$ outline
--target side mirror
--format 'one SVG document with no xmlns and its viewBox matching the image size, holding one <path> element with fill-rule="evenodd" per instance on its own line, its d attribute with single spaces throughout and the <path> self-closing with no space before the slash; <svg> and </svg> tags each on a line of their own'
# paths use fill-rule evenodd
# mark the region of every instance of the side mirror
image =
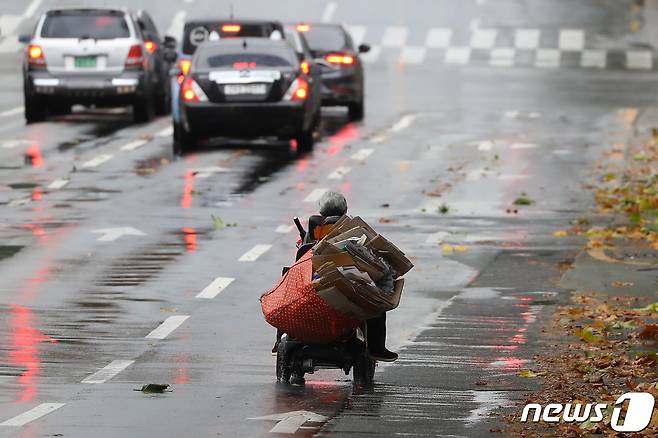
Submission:
<svg viewBox="0 0 658 438">
<path fill-rule="evenodd" d="M 166 62 L 171 63 L 173 63 L 177 61 L 178 55 L 176 51 L 172 49 L 168 48 L 166 48 L 165 52 L 164 50 L 163 58 Z"/>
<path fill-rule="evenodd" d="M 358 47 L 358 52 L 361 53 L 366 53 L 370 51 L 371 47 L 370 45 L 366 44 L 360 44 Z"/>
<path fill-rule="evenodd" d="M 30 43 L 30 42 L 32 39 L 31 35 L 25 34 L 23 34 L 18 36 L 18 41 L 21 43 L 26 44 Z"/>
<path fill-rule="evenodd" d="M 176 47 L 177 42 L 175 38 L 171 36 L 167 35 L 165 35 L 163 43 L 165 48 L 170 49 L 175 49 Z"/>
</svg>

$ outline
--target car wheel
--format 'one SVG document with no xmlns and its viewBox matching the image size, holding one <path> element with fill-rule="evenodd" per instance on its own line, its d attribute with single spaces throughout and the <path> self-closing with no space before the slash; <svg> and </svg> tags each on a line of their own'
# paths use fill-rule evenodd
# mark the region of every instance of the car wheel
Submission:
<svg viewBox="0 0 658 438">
<path fill-rule="evenodd" d="M 364 100 L 362 97 L 359 101 L 348 104 L 348 116 L 351 121 L 359 121 L 363 119 L 365 110 L 364 105 Z"/>
<path fill-rule="evenodd" d="M 178 123 L 174 123 L 173 142 L 173 147 L 175 155 L 182 155 L 186 152 L 192 150 L 196 145 L 198 140 L 195 135 L 187 131 Z"/>
<path fill-rule="evenodd" d="M 44 121 L 46 117 L 47 111 L 47 107 L 44 101 L 36 97 L 25 96 L 24 114 L 27 124 L 34 123 Z"/>
<path fill-rule="evenodd" d="M 146 96 L 136 100 L 133 105 L 133 120 L 137 123 L 142 123 L 150 121 L 153 117 L 154 109 L 153 100 L 151 96 Z"/>
<path fill-rule="evenodd" d="M 312 150 L 314 145 L 314 132 L 313 125 L 311 125 L 308 130 L 302 132 L 296 137 L 297 147 L 297 152 L 308 152 Z"/>
</svg>

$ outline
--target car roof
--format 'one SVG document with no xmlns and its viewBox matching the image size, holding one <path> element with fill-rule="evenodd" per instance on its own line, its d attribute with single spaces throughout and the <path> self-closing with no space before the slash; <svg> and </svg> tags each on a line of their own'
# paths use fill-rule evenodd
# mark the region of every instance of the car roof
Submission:
<svg viewBox="0 0 658 438">
<path fill-rule="evenodd" d="M 126 8 L 58 8 L 56 9 L 51 9 L 46 11 L 45 14 L 48 15 L 62 14 L 75 12 L 76 13 L 128 13 L 131 11 Z"/>
<path fill-rule="evenodd" d="M 274 20 L 243 19 L 233 18 L 216 18 L 212 19 L 206 18 L 200 18 L 198 19 L 194 19 L 186 20 L 185 23 L 186 26 L 197 25 L 203 25 L 221 23 L 233 23 L 247 25 L 252 25 L 267 24 L 277 26 L 282 26 L 281 22 Z"/>
<path fill-rule="evenodd" d="M 218 46 L 223 47 L 234 47 L 243 46 L 246 42 L 247 48 L 252 47 L 261 48 L 274 47 L 278 48 L 283 47 L 292 50 L 292 48 L 286 40 L 273 40 L 268 38 L 248 37 L 239 37 L 237 38 L 224 39 L 213 41 L 206 41 L 201 45 L 205 48 Z"/>
</svg>

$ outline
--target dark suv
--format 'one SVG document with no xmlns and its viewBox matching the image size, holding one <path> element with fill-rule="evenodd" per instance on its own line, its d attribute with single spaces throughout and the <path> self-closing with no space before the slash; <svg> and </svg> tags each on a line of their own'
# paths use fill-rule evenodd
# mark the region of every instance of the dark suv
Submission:
<svg viewBox="0 0 658 438">
<path fill-rule="evenodd" d="M 169 37 L 162 40 L 150 16 L 144 11 L 132 11 L 120 9 L 58 9 L 48 11 L 40 17 L 32 36 L 21 36 L 20 40 L 27 44 L 23 69 L 24 79 L 25 117 L 28 123 L 43 121 L 48 114 L 67 114 L 74 104 L 105 106 L 133 105 L 134 120 L 140 122 L 149 120 L 154 113 L 167 114 L 170 108 L 170 92 L 168 77 L 170 65 L 164 58 L 164 45 L 175 47 L 175 41 Z"/>
</svg>

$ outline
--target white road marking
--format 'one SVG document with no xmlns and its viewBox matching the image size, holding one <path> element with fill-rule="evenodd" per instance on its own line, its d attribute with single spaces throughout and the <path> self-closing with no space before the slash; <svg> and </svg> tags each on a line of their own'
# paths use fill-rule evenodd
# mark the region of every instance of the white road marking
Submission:
<svg viewBox="0 0 658 438">
<path fill-rule="evenodd" d="M 351 167 L 345 166 L 340 166 L 334 170 L 330 175 L 329 173 L 328 179 L 338 180 L 343 179 L 343 177 L 351 171 Z"/>
<path fill-rule="evenodd" d="M 606 61 L 607 55 L 606 51 L 602 50 L 584 50 L 581 55 L 581 67 L 586 68 L 598 68 L 602 69 L 606 68 Z"/>
<path fill-rule="evenodd" d="M 169 126 L 157 132 L 154 135 L 154 136 L 159 137 L 167 137 L 173 135 L 173 127 L 171 126 Z"/>
<path fill-rule="evenodd" d="M 27 19 L 32 17 L 39 7 L 42 1 L 43 0 L 32 0 L 32 1 L 28 6 L 24 12 L 23 17 Z"/>
<path fill-rule="evenodd" d="M 552 49 L 539 49 L 536 53 L 535 63 L 535 67 L 542 68 L 555 68 L 559 67 L 561 54 L 560 50 Z"/>
<path fill-rule="evenodd" d="M 450 46 L 450 43 L 452 34 L 452 30 L 447 28 L 433 28 L 429 30 L 426 39 L 425 45 L 430 48 L 446 48 Z"/>
<path fill-rule="evenodd" d="M 57 179 L 53 181 L 46 187 L 49 189 L 54 189 L 52 190 L 60 189 L 68 184 L 71 181 L 68 179 Z"/>
<path fill-rule="evenodd" d="M 530 143 L 513 143 L 510 147 L 510 149 L 532 149 L 540 147 L 536 144 Z"/>
<path fill-rule="evenodd" d="M 101 242 L 108 242 L 116 240 L 124 236 L 130 235 L 135 236 L 145 236 L 145 233 L 135 228 L 131 227 L 118 227 L 114 228 L 99 229 L 91 231 L 94 233 L 99 233 L 102 235 L 96 239 Z"/>
<path fill-rule="evenodd" d="M 472 19 L 471 18 L 469 25 L 469 29 L 473 32 L 480 28 L 480 19 L 476 18 Z"/>
<path fill-rule="evenodd" d="M 330 22 L 332 21 L 337 7 L 337 3 L 332 1 L 327 3 L 323 12 L 322 16 L 321 21 L 325 23 Z"/>
<path fill-rule="evenodd" d="M 381 53 L 381 47 L 379 46 L 371 46 L 370 50 L 366 53 L 360 55 L 361 60 L 366 63 L 374 63 L 378 60 Z"/>
<path fill-rule="evenodd" d="M 33 141 L 25 139 L 15 139 L 11 140 L 8 140 L 1 143 L 2 144 L 2 148 L 7 149 L 12 149 L 19 146 L 28 146 L 34 143 Z"/>
<path fill-rule="evenodd" d="M 25 198 L 20 198 L 11 200 L 7 205 L 10 207 L 22 206 L 30 202 L 31 200 L 30 196 Z"/>
<path fill-rule="evenodd" d="M 241 256 L 237 261 L 244 262 L 252 262 L 257 260 L 260 256 L 264 254 L 271 249 L 272 245 L 268 244 L 257 244 L 252 248 Z"/>
<path fill-rule="evenodd" d="M 529 176 L 524 174 L 502 174 L 498 176 L 499 181 L 500 180 L 514 180 L 525 179 L 529 178 Z"/>
<path fill-rule="evenodd" d="M 318 202 L 320 199 L 328 190 L 327 188 L 316 188 L 304 198 L 303 202 L 310 203 Z"/>
<path fill-rule="evenodd" d="M 429 235 L 428 236 L 425 241 L 426 244 L 437 245 L 442 243 L 449 234 L 449 233 L 444 231 L 440 231 Z"/>
<path fill-rule="evenodd" d="M 131 151 L 136 149 L 148 143 L 148 140 L 142 139 L 138 139 L 127 143 L 119 148 L 123 151 Z"/>
<path fill-rule="evenodd" d="M 626 51 L 626 67 L 629 69 L 644 69 L 648 70 L 652 69 L 653 65 L 652 52 L 650 51 Z"/>
<path fill-rule="evenodd" d="M 354 45 L 357 46 L 363 43 L 365 35 L 367 30 L 366 26 L 354 25 L 346 26 L 348 31 L 352 38 Z"/>
<path fill-rule="evenodd" d="M 539 43 L 540 31 L 537 29 L 517 29 L 515 33 L 515 46 L 517 49 L 530 50 L 534 50 L 539 47 Z"/>
<path fill-rule="evenodd" d="M 516 110 L 508 110 L 504 112 L 504 117 L 506 118 L 513 119 L 517 119 L 521 115 L 520 111 Z"/>
<path fill-rule="evenodd" d="M 581 51 L 584 49 L 585 41 L 585 35 L 583 30 L 577 29 L 562 29 L 559 34 L 559 38 L 558 49 L 565 51 Z"/>
<path fill-rule="evenodd" d="M 361 149 L 351 156 L 351 158 L 357 161 L 363 161 L 371 155 L 374 151 L 374 149 L 368 148 L 365 148 Z"/>
<path fill-rule="evenodd" d="M 509 67 L 514 65 L 515 57 L 515 49 L 507 48 L 498 48 L 491 50 L 490 55 L 489 64 L 493 66 L 505 67 Z"/>
<path fill-rule="evenodd" d="M 0 112 L 0 117 L 7 117 L 15 115 L 21 114 L 25 111 L 23 106 L 18 106 L 20 107 L 17 107 Z"/>
<path fill-rule="evenodd" d="M 467 47 L 451 47 L 446 50 L 445 57 L 445 63 L 450 64 L 467 64 L 470 59 L 471 50 Z"/>
<path fill-rule="evenodd" d="M 50 413 L 60 408 L 66 404 L 64 403 L 43 403 L 26 412 L 0 423 L 0 426 L 6 426 L 21 427 Z"/>
<path fill-rule="evenodd" d="M 222 277 L 218 277 L 214 280 L 200 292 L 196 296 L 196 298 L 207 299 L 213 299 L 227 287 L 236 279 L 232 278 Z"/>
<path fill-rule="evenodd" d="M 494 142 L 487 140 L 488 141 L 483 141 L 479 142 L 478 146 L 478 150 L 481 151 L 490 151 L 494 145 Z"/>
<path fill-rule="evenodd" d="M 151 332 L 144 338 L 148 339 L 164 339 L 186 321 L 190 316 L 188 315 L 175 315 L 167 318 L 164 322 Z"/>
<path fill-rule="evenodd" d="M 419 46 L 405 46 L 402 50 L 399 58 L 399 62 L 403 64 L 421 64 L 425 58 L 426 52 L 426 48 Z"/>
<path fill-rule="evenodd" d="M 396 133 L 397 133 L 409 127 L 417 117 L 415 114 L 409 114 L 405 115 L 393 125 L 390 129 L 391 132 Z"/>
<path fill-rule="evenodd" d="M 131 365 L 136 361 L 133 360 L 115 360 L 110 363 L 101 369 L 89 376 L 82 380 L 81 383 L 90 384 L 99 384 L 104 383 L 112 378 Z"/>
<path fill-rule="evenodd" d="M 275 232 L 282 234 L 286 234 L 291 232 L 292 230 L 293 232 L 294 226 L 292 225 L 284 224 L 280 224 L 275 230 Z"/>
<path fill-rule="evenodd" d="M 328 420 L 328 418 L 312 412 L 306 411 L 294 411 L 290 412 L 252 418 L 248 418 L 251 420 L 266 420 L 275 421 L 278 423 L 268 432 L 272 433 L 287 434 L 295 434 L 306 422 L 323 423 Z"/>
<path fill-rule="evenodd" d="M 385 29 L 381 45 L 384 47 L 403 47 L 405 44 L 408 32 L 408 28 L 399 26 L 390 26 Z"/>
<path fill-rule="evenodd" d="M 83 169 L 84 168 L 94 168 L 112 159 L 114 155 L 108 154 L 102 154 L 82 164 Z"/>
<path fill-rule="evenodd" d="M 555 149 L 557 150 L 553 150 L 552 153 L 558 155 L 565 155 L 572 154 L 572 151 L 567 149 Z"/>
<path fill-rule="evenodd" d="M 166 34 L 174 37 L 178 39 L 182 36 L 183 29 L 185 21 L 186 15 L 186 11 L 180 10 L 175 14 L 169 27 Z"/>
<path fill-rule="evenodd" d="M 474 49 L 490 49 L 494 47 L 496 39 L 497 33 L 497 29 L 475 29 L 473 33 L 471 38 L 470 47 Z"/>
</svg>

